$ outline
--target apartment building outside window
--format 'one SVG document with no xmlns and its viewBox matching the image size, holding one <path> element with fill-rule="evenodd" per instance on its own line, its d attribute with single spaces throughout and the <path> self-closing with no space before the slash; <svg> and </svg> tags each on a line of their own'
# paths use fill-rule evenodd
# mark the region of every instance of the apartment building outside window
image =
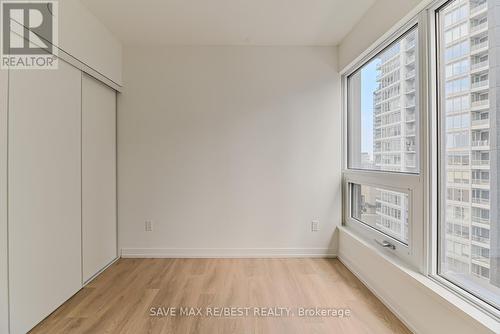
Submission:
<svg viewBox="0 0 500 334">
<path fill-rule="evenodd" d="M 499 146 L 500 142 L 498 105 L 500 88 L 499 68 L 500 22 L 498 11 L 500 0 L 437 0 L 355 65 L 344 74 L 346 124 L 344 177 L 345 181 L 344 216 L 346 225 L 367 240 L 391 252 L 440 283 L 448 286 L 489 312 L 500 315 L 500 175 Z M 423 230 L 428 230 L 430 234 L 424 236 Z M 426 202 L 429 197 L 435 202 Z"/>
<path fill-rule="evenodd" d="M 349 188 L 352 203 L 349 214 L 350 218 L 376 231 L 378 243 L 389 243 L 398 251 L 409 257 L 415 244 L 414 239 L 419 237 L 414 231 L 414 205 L 420 193 L 420 189 L 401 187 L 398 177 L 417 185 L 420 171 L 419 156 L 420 152 L 419 127 L 420 114 L 419 105 L 419 65 L 418 26 L 413 26 L 406 33 L 382 50 L 366 64 L 349 76 L 348 82 L 350 97 L 349 127 L 357 135 L 349 137 L 349 166 L 351 170 L 378 171 L 381 179 L 374 181 L 387 180 L 378 185 L 373 183 L 350 183 Z"/>
<path fill-rule="evenodd" d="M 440 67 L 439 68 L 440 96 L 439 117 L 442 121 L 441 136 L 444 140 L 440 148 L 441 155 L 448 155 L 440 169 L 441 189 L 447 194 L 440 222 L 442 232 L 439 245 L 439 272 L 442 276 L 493 303 L 497 303 L 491 297 L 500 294 L 500 277 L 498 273 L 498 261 L 490 257 L 492 248 L 497 246 L 499 237 L 497 216 L 490 216 L 490 210 L 497 207 L 492 201 L 498 199 L 498 194 L 496 153 L 492 148 L 491 135 L 494 131 L 497 114 L 496 106 L 489 98 L 497 95 L 495 68 L 490 66 L 491 49 L 489 44 L 494 42 L 494 31 L 496 22 L 489 22 L 489 9 L 498 6 L 498 1 L 484 0 L 454 0 L 443 6 L 438 12 L 439 20 L 438 32 L 440 37 L 438 54 Z M 469 233 L 456 233 L 456 229 L 448 227 L 458 221 Z M 471 45 L 458 54 L 455 50 L 457 44 Z M 458 209 L 472 213 L 465 215 L 456 215 Z M 489 158 L 494 153 L 494 160 Z"/>
</svg>

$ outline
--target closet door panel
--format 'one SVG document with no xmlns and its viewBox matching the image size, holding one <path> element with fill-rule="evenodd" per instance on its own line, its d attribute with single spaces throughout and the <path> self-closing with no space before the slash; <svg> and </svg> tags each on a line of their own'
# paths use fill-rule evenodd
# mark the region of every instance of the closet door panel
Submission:
<svg viewBox="0 0 500 334">
<path fill-rule="evenodd" d="M 9 97 L 9 150 L 8 159 L 9 177 L 8 229 L 9 241 L 9 282 L 11 329 L 13 334 L 25 333 L 80 289 L 82 282 L 81 259 L 81 72 L 60 60 L 58 70 L 19 70 L 10 72 Z"/>
<path fill-rule="evenodd" d="M 7 256 L 8 252 L 7 247 L 8 243 L 7 232 L 7 141 L 7 123 L 8 117 L 7 113 L 8 107 L 7 103 L 8 99 L 8 70 L 0 70 L 0 333 L 8 333 L 8 260 Z"/>
<path fill-rule="evenodd" d="M 114 90 L 89 76 L 84 74 L 82 81 L 82 212 L 83 269 L 84 281 L 87 281 L 117 257 L 117 227 L 116 204 L 116 94 Z"/>
</svg>

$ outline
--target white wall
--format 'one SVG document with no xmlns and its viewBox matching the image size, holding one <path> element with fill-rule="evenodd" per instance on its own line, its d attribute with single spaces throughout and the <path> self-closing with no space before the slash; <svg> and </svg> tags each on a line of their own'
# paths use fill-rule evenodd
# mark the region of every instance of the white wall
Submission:
<svg viewBox="0 0 500 334">
<path fill-rule="evenodd" d="M 368 48 L 372 44 L 395 24 L 405 16 L 419 4 L 423 0 L 377 0 L 364 15 L 351 31 L 349 34 L 344 37 L 338 48 L 339 68 L 341 70 Z"/>
<path fill-rule="evenodd" d="M 119 224 L 121 246 L 125 256 L 201 256 L 312 255 L 331 254 L 335 248 L 334 231 L 340 220 L 340 137 L 339 80 L 337 72 L 336 48 L 330 47 L 173 47 L 169 48 L 126 48 L 124 55 L 125 92 L 119 96 L 118 121 L 119 173 Z M 316 218 L 320 221 L 320 232 L 311 232 L 310 222 Z M 144 220 L 153 221 L 153 232 L 145 232 Z"/>
<path fill-rule="evenodd" d="M 63 0 L 59 2 L 59 47 L 79 60 L 103 75 L 117 84 L 122 85 L 122 45 L 105 26 L 89 11 L 81 4 L 79 0 Z"/>
</svg>

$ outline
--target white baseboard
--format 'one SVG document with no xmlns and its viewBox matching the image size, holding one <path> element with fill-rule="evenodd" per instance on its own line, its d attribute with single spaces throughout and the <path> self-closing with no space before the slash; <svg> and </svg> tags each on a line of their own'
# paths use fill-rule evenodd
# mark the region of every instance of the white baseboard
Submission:
<svg viewBox="0 0 500 334">
<path fill-rule="evenodd" d="M 206 249 L 188 248 L 121 248 L 121 257 L 126 258 L 298 258 L 302 257 L 313 258 L 336 258 L 336 253 L 334 250 L 326 248 L 225 248 L 221 249 L 211 248 Z"/>
<path fill-rule="evenodd" d="M 356 265 L 345 257 L 341 256 L 338 256 L 338 260 L 343 264 L 374 294 L 393 314 L 395 314 L 398 319 L 413 333 L 418 333 L 417 329 L 413 325 L 401 312 L 385 299 L 382 294 L 377 291 L 371 284 L 367 282 L 361 274 Z"/>
</svg>

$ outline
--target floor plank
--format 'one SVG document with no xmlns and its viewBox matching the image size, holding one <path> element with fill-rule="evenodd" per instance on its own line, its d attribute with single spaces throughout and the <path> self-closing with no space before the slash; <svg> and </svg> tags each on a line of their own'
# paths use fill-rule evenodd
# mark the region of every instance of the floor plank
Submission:
<svg viewBox="0 0 500 334">
<path fill-rule="evenodd" d="M 132 334 L 143 333 L 159 334 L 210 333 L 286 334 L 323 333 L 411 333 L 342 263 L 335 259 L 120 259 L 33 329 L 30 333 L 37 334 L 69 333 L 73 334 L 128 333 Z M 299 307 L 327 309 L 348 309 L 351 314 L 347 317 L 315 316 L 299 317 Z M 232 307 L 248 308 L 249 316 L 221 317 L 207 316 L 207 308 Z M 254 308 L 286 307 L 290 313 L 287 317 L 286 311 L 273 317 L 264 317 L 254 314 Z M 152 317 L 150 313 L 152 307 L 176 308 L 176 316 Z M 179 307 L 199 308 L 203 315 L 189 316 L 180 316 Z"/>
</svg>

